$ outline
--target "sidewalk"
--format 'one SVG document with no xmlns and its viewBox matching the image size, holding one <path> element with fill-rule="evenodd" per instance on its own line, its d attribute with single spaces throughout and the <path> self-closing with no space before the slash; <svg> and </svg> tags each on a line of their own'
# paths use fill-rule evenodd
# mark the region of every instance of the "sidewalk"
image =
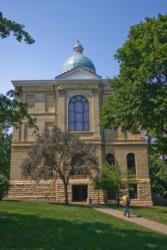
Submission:
<svg viewBox="0 0 167 250">
<path fill-rule="evenodd" d="M 106 214 L 111 215 L 118 218 L 125 220 L 129 222 L 135 223 L 144 227 L 167 235 L 167 225 L 161 224 L 157 222 L 155 222 L 151 220 L 140 217 L 134 216 L 136 215 L 131 215 L 131 217 L 130 218 L 126 217 L 123 215 L 123 211 L 121 212 L 115 209 L 105 207 L 101 206 L 96 206 L 98 207 L 92 207 L 96 210 Z"/>
</svg>

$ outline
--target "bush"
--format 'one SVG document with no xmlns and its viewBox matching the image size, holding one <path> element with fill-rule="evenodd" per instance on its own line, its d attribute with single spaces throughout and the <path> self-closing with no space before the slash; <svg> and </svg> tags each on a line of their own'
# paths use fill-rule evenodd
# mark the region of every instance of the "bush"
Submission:
<svg viewBox="0 0 167 250">
<path fill-rule="evenodd" d="M 8 178 L 6 177 L 2 174 L 0 174 L 0 200 L 8 193 L 9 187 L 10 186 Z"/>
<path fill-rule="evenodd" d="M 125 188 L 125 186 L 127 183 L 121 179 L 121 174 L 119 169 L 118 166 L 112 166 L 107 163 L 104 163 L 102 167 L 99 171 L 96 177 L 93 178 L 93 185 L 95 190 L 101 190 L 110 192 L 112 195 L 117 197 L 118 200 L 119 198 L 120 192 L 122 188 Z"/>
</svg>

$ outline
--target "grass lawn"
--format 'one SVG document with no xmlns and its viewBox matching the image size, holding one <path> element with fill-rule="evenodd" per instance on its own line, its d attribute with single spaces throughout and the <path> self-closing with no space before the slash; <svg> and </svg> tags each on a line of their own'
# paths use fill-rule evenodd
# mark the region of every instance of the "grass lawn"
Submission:
<svg viewBox="0 0 167 250">
<path fill-rule="evenodd" d="M 167 206 L 155 206 L 151 208 L 132 207 L 131 208 L 130 210 L 132 214 L 142 216 L 144 218 L 146 218 L 163 224 L 167 224 Z M 123 211 L 123 208 L 115 205 L 111 205 L 110 207 L 115 208 L 119 210 Z"/>
<path fill-rule="evenodd" d="M 108 249 L 117 250 L 166 250 L 167 242 L 167 237 L 163 235 L 150 231 L 136 225 L 101 213 L 90 208 L 79 206 L 68 206 L 44 203 L 15 201 L 0 201 L 0 249 L 41 249 L 49 249 L 47 250 L 55 249 L 59 250 L 63 249 L 78 250 L 95 250 L 93 249 L 104 250 Z"/>
</svg>

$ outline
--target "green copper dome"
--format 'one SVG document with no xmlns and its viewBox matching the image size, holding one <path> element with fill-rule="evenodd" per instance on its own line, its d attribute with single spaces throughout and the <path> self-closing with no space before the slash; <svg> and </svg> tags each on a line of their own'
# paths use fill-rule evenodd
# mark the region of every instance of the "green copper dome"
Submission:
<svg viewBox="0 0 167 250">
<path fill-rule="evenodd" d="M 79 41 L 78 41 L 76 45 L 75 44 L 73 51 L 74 49 L 74 55 L 69 58 L 66 62 L 64 66 L 64 72 L 66 72 L 77 67 L 84 68 L 92 72 L 96 73 L 96 70 L 94 65 L 91 60 L 87 57 L 83 55 L 83 51 L 84 49 L 82 45 L 81 45 Z"/>
</svg>

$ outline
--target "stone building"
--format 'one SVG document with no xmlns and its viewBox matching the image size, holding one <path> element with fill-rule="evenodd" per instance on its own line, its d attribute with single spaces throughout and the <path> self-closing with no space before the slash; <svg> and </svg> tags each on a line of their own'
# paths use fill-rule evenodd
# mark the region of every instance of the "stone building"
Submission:
<svg viewBox="0 0 167 250">
<path fill-rule="evenodd" d="M 14 87 L 21 86 L 23 91 L 21 99 L 28 104 L 28 109 L 32 117 L 36 117 L 40 132 L 46 127 L 51 127 L 55 125 L 63 131 L 68 130 L 78 135 L 83 140 L 97 146 L 100 166 L 105 160 L 110 164 L 116 163 L 124 173 L 130 171 L 132 175 L 132 188 L 128 191 L 133 205 L 150 206 L 152 205 L 148 167 L 147 150 L 147 145 L 143 133 L 133 135 L 129 133 L 122 133 L 121 130 L 115 131 L 108 129 L 102 130 L 99 125 L 99 110 L 108 95 L 111 91 L 107 80 L 101 78 L 96 72 L 95 66 L 90 59 L 83 54 L 83 47 L 78 41 L 74 48 L 74 54 L 67 61 L 64 66 L 64 71 L 53 80 L 35 80 L 13 81 Z M 18 130 L 14 128 L 12 141 L 11 170 L 10 176 L 12 185 L 9 194 L 9 198 L 14 199 L 55 199 L 56 202 L 64 202 L 64 196 L 63 185 L 61 180 L 51 180 L 45 181 L 41 180 L 37 185 L 34 181 L 24 179 L 21 172 L 20 165 L 22 161 L 26 156 L 28 152 L 35 140 L 35 136 L 27 126 L 26 121 L 25 120 Z M 97 203 L 99 198 L 101 203 L 106 202 L 110 202 L 115 198 L 109 193 L 98 192 L 94 190 L 90 179 L 86 176 L 74 176 L 71 180 L 68 189 L 70 202 L 87 202 L 91 200 L 93 203 Z"/>
</svg>

